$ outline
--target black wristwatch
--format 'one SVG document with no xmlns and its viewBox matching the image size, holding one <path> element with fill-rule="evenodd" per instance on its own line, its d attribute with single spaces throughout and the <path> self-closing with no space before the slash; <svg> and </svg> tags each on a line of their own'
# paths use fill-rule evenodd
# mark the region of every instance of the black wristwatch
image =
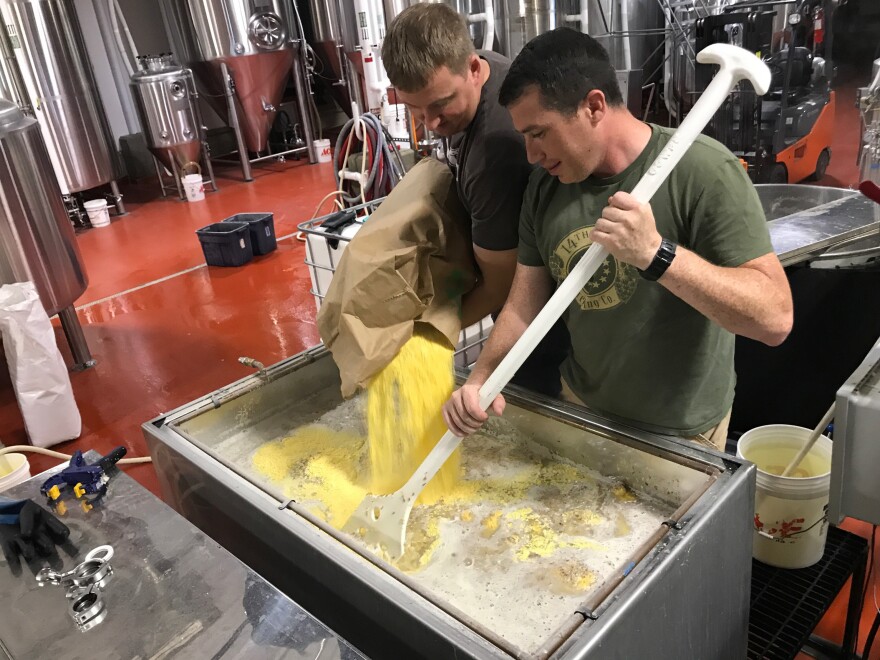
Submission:
<svg viewBox="0 0 880 660">
<path fill-rule="evenodd" d="M 662 238 L 661 244 L 650 265 L 644 270 L 638 269 L 641 277 L 649 281 L 656 281 L 664 274 L 674 259 L 677 245 L 668 239 Z"/>
</svg>

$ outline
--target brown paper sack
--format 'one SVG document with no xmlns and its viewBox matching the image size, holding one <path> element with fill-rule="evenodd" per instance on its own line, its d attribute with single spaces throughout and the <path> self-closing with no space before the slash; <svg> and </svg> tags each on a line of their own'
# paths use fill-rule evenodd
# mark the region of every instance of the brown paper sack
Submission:
<svg viewBox="0 0 880 660">
<path fill-rule="evenodd" d="M 469 216 L 458 199 L 454 178 L 448 167 L 433 159 L 425 159 L 411 170 L 378 207 L 351 241 L 343 254 L 317 317 L 319 332 L 340 370 L 343 396 L 351 396 L 390 361 L 413 335 L 415 323 L 427 323 L 445 336 L 452 347 L 456 345 L 460 331 L 460 297 L 475 285 L 475 271 L 471 242 Z"/>
</svg>

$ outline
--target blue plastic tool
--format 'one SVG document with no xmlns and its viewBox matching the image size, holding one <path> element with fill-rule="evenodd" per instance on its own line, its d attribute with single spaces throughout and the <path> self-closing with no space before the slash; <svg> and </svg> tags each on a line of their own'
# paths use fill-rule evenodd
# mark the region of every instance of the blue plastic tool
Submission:
<svg viewBox="0 0 880 660">
<path fill-rule="evenodd" d="M 72 456 L 69 465 L 60 472 L 47 479 L 40 488 L 40 492 L 52 500 L 59 499 L 64 489 L 69 486 L 77 498 L 89 495 L 101 496 L 105 494 L 110 477 L 108 472 L 126 453 L 126 448 L 121 446 L 116 448 L 93 464 L 86 464 L 81 451 L 77 450 Z"/>
</svg>

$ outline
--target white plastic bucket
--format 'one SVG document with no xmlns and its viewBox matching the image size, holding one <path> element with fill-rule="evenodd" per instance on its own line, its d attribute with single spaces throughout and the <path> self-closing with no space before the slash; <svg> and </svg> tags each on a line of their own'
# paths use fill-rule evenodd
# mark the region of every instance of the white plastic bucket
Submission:
<svg viewBox="0 0 880 660">
<path fill-rule="evenodd" d="M 84 207 L 89 218 L 90 222 L 93 227 L 102 227 L 110 225 L 110 219 L 107 200 L 102 199 L 97 199 L 84 202 Z"/>
<path fill-rule="evenodd" d="M 182 177 L 182 182 L 187 200 L 189 202 L 195 202 L 204 200 L 205 196 L 203 179 L 201 173 L 195 173 L 193 174 L 187 174 Z"/>
<path fill-rule="evenodd" d="M 756 464 L 757 476 L 754 522 L 753 557 L 764 563 L 781 568 L 805 568 L 818 562 L 823 556 L 827 533 L 827 509 L 829 497 L 832 442 L 827 437 L 821 436 L 790 478 L 779 476 L 808 440 L 812 429 L 787 425 L 767 425 L 750 430 L 741 437 L 738 444 L 737 455 Z"/>
<path fill-rule="evenodd" d="M 317 155 L 318 163 L 327 163 L 332 161 L 332 152 L 329 139 L 320 139 L 318 140 L 314 140 L 313 144 Z"/>
<path fill-rule="evenodd" d="M 20 453 L 9 453 L 4 455 L 0 455 L 0 493 L 12 487 L 29 479 L 31 475 L 29 463 L 25 455 Z"/>
</svg>

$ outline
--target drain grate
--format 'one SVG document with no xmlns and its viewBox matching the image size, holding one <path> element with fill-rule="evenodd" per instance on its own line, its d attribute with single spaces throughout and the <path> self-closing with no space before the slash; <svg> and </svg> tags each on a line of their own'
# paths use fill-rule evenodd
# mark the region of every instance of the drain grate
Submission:
<svg viewBox="0 0 880 660">
<path fill-rule="evenodd" d="M 867 555 L 867 540 L 829 525 L 824 556 L 816 565 L 802 569 L 779 569 L 753 560 L 751 587 L 751 601 L 747 656 L 751 659 L 772 660 L 790 659 L 796 656 L 823 615 L 851 575 L 860 573 L 859 569 L 864 567 Z"/>
</svg>

